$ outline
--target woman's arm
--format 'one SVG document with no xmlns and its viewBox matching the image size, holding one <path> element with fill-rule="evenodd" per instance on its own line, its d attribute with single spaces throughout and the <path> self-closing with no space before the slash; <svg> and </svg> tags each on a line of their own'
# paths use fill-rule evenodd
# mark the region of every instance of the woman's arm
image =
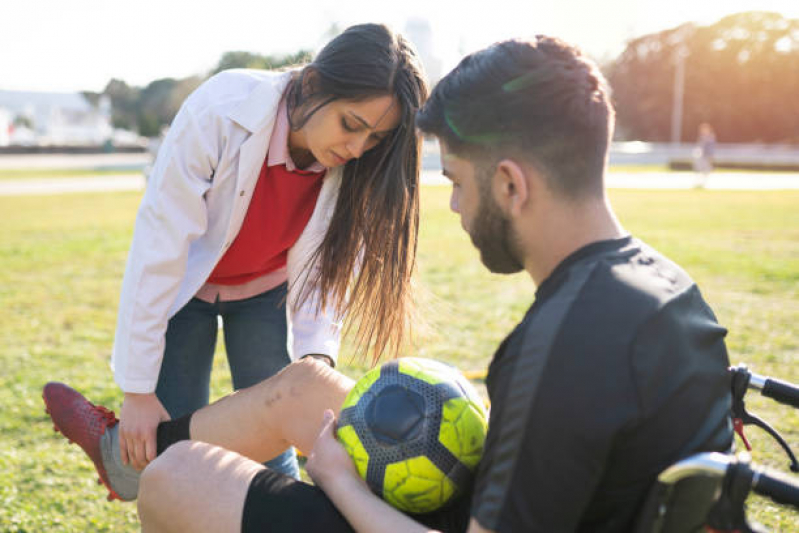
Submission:
<svg viewBox="0 0 799 533">
<path fill-rule="evenodd" d="M 191 103 L 187 100 L 176 118 L 161 148 L 138 213 L 121 291 L 112 362 L 116 381 L 125 394 L 120 419 L 120 453 L 123 461 L 140 470 L 155 457 L 155 437 L 157 424 L 170 418 L 154 392 L 163 355 L 169 310 L 186 275 L 189 244 L 206 232 L 208 215 L 204 197 L 210 186 L 216 160 L 214 136 L 200 126 Z"/>
<path fill-rule="evenodd" d="M 209 216 L 204 196 L 210 188 L 217 158 L 214 136 L 200 126 L 188 100 L 178 114 L 161 148 L 138 212 L 122 285 L 112 363 L 116 382 L 124 392 L 149 393 L 154 392 L 159 373 L 169 312 L 186 274 L 190 243 L 206 233 Z"/>
<path fill-rule="evenodd" d="M 396 532 L 400 533 L 427 532 L 432 531 L 391 506 L 373 494 L 357 472 L 352 460 L 343 447 L 334 436 L 335 420 L 332 411 L 326 410 L 323 427 L 306 464 L 306 470 L 315 482 L 326 494 L 355 530 L 361 533 L 375 532 L 388 533 Z"/>
</svg>

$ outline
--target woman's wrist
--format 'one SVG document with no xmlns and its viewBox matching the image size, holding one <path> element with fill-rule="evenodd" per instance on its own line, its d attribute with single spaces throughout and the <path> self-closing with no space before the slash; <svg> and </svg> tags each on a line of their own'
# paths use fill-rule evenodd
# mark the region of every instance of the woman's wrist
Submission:
<svg viewBox="0 0 799 533">
<path fill-rule="evenodd" d="M 313 358 L 324 362 L 330 366 L 331 368 L 335 368 L 335 363 L 333 359 L 329 356 L 324 354 L 310 353 L 310 354 L 303 355 L 301 359 L 308 358 Z"/>
</svg>

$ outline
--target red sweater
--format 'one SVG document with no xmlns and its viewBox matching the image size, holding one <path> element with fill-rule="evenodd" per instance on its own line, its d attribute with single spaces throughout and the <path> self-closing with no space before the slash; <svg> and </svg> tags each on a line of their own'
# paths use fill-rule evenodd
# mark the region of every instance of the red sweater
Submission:
<svg viewBox="0 0 799 533">
<path fill-rule="evenodd" d="M 237 285 L 245 283 L 286 265 L 288 249 L 296 242 L 312 215 L 322 184 L 325 172 L 304 171 L 297 169 L 289 172 L 284 164 L 269 166 L 265 160 L 242 226 L 233 243 L 219 262 L 207 282 L 222 285 Z"/>
</svg>

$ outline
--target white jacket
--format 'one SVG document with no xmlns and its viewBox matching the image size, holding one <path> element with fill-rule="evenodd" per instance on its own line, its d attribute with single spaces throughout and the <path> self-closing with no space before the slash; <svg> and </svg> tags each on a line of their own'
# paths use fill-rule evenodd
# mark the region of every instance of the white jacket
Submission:
<svg viewBox="0 0 799 533">
<path fill-rule="evenodd" d="M 116 383 L 126 392 L 147 393 L 154 392 L 162 361 L 168 320 L 190 300 L 205 282 L 240 230 L 267 151 L 280 99 L 292 74 L 252 70 L 229 70 L 216 75 L 203 84 L 184 102 L 160 149 L 139 210 L 122 286 L 112 361 Z M 289 352 L 294 359 L 310 353 L 326 354 L 334 359 L 338 356 L 340 325 L 329 310 L 316 314 L 317 292 L 296 313 L 292 312 L 300 283 L 295 283 L 325 234 L 332 215 L 341 181 L 341 169 L 333 169 L 327 173 L 311 219 L 288 254 L 287 269 L 290 290 L 287 303 L 289 327 Z"/>
</svg>

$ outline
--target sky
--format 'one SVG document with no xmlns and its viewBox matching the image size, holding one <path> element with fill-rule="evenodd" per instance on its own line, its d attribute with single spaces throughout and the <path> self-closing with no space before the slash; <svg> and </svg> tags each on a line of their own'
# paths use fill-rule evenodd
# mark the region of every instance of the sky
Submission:
<svg viewBox="0 0 799 533">
<path fill-rule="evenodd" d="M 579 46 L 599 61 L 614 58 L 631 38 L 676 26 L 687 21 L 710 25 L 727 14 L 750 10 L 776 11 L 790 18 L 799 18 L 799 0 L 566 0 L 552 1 L 530 0 L 461 0 L 335 1 L 308 0 L 281 2 L 274 0 L 0 0 L 0 89 L 62 92 L 84 90 L 100 92 L 111 78 L 122 79 L 131 85 L 143 86 L 158 78 L 208 74 L 225 51 L 241 50 L 262 54 L 292 53 L 301 49 L 318 50 L 329 38 L 332 25 L 343 28 L 360 22 L 383 22 L 403 33 L 409 19 L 426 19 L 433 31 L 432 48 L 446 72 L 465 54 L 510 37 L 527 37 L 542 33 L 557 36 Z"/>
</svg>

